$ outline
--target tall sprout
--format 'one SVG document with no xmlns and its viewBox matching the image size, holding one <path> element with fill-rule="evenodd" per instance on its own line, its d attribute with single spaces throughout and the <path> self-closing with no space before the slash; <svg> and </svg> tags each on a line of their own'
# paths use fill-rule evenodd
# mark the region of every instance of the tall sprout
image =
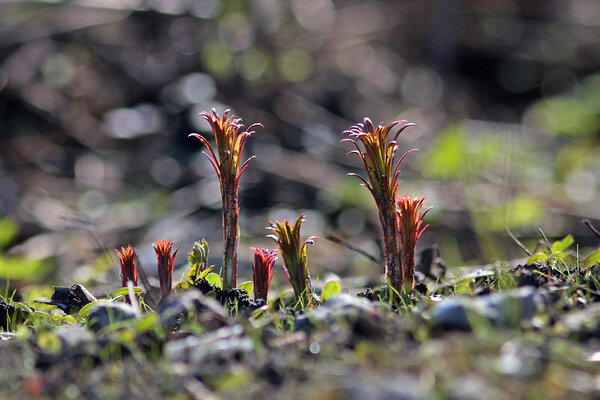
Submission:
<svg viewBox="0 0 600 400">
<path fill-rule="evenodd" d="M 405 157 L 415 149 L 410 150 L 403 154 L 396 163 L 395 156 L 398 149 L 397 142 L 398 136 L 407 128 L 415 125 L 406 121 L 394 121 L 385 126 L 381 124 L 375 127 L 369 118 L 364 118 L 363 122 L 353 126 L 342 133 L 350 136 L 340 141 L 351 143 L 356 149 L 347 154 L 356 154 L 361 161 L 367 178 L 353 173 L 347 175 L 355 176 L 362 181 L 362 185 L 368 189 L 375 201 L 382 230 L 385 261 L 385 272 L 388 283 L 398 291 L 402 290 L 404 277 L 406 274 L 401 255 L 401 238 L 398 228 L 396 212 L 396 200 L 400 183 L 399 179 L 400 167 Z M 399 126 L 398 130 L 392 137 L 391 132 L 395 126 Z"/>
<path fill-rule="evenodd" d="M 423 226 L 423 219 L 425 215 L 431 208 L 426 209 L 422 214 L 421 209 L 425 198 L 411 198 L 407 196 L 397 198 L 398 211 L 397 209 L 398 227 L 400 234 L 402 250 L 402 264 L 404 267 L 404 273 L 403 282 L 405 291 L 412 292 L 414 285 L 414 267 L 415 263 L 414 258 L 417 242 L 420 237 L 428 225 Z"/>
<path fill-rule="evenodd" d="M 275 241 L 280 251 L 282 257 L 284 269 L 294 290 L 297 300 L 303 308 L 311 304 L 311 291 L 310 278 L 308 269 L 307 244 L 314 244 L 314 237 L 310 237 L 302 243 L 300 232 L 301 225 L 304 220 L 304 214 L 301 214 L 292 226 L 287 219 L 282 223 L 278 221 L 270 222 L 268 229 L 272 230 L 274 234 L 266 235 Z"/>
<path fill-rule="evenodd" d="M 207 150 L 203 152 L 209 160 L 214 168 L 219 179 L 222 199 L 222 218 L 224 247 L 223 274 L 223 287 L 226 289 L 237 286 L 237 250 L 239 238 L 239 208 L 238 201 L 240 176 L 253 156 L 242 162 L 242 153 L 244 146 L 254 127 L 261 126 L 261 124 L 252 124 L 244 131 L 240 120 L 233 115 L 229 116 L 229 110 L 224 111 L 222 118 L 213 108 L 212 114 L 205 112 L 199 113 L 200 117 L 209 122 L 215 136 L 216 146 L 215 150 L 204 136 L 195 133 L 188 135 L 199 139 Z"/>
</svg>

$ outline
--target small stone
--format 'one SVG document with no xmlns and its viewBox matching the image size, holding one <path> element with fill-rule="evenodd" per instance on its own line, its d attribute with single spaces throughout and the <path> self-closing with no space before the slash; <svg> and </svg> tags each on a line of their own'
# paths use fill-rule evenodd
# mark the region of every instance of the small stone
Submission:
<svg viewBox="0 0 600 400">
<path fill-rule="evenodd" d="M 206 330 L 214 330 L 231 324 L 231 320 L 228 316 L 226 311 L 220 303 L 212 298 L 204 295 L 199 290 L 191 289 L 180 294 L 165 298 L 159 305 L 158 311 L 160 316 L 160 321 L 163 326 L 167 326 L 170 330 L 174 330 L 178 329 L 181 323 L 187 316 L 195 318 Z"/>
<path fill-rule="evenodd" d="M 180 340 L 169 341 L 165 346 L 164 353 L 166 358 L 174 362 L 182 363 L 186 364 L 198 374 L 213 374 L 218 373 L 222 375 L 224 366 L 228 366 L 232 368 L 235 363 L 231 361 L 242 360 L 255 349 L 252 340 L 244 335 L 244 331 L 241 325 L 237 324 L 230 326 L 221 328 L 206 334 L 199 336 L 192 335 Z"/>
<path fill-rule="evenodd" d="M 496 327 L 517 327 L 524 320 L 531 319 L 540 308 L 544 301 L 542 296 L 537 294 L 534 288 L 529 286 L 514 290 L 476 297 L 456 297 L 439 303 L 433 307 L 431 315 L 434 330 L 455 330 L 470 331 L 472 327 L 473 318 L 483 318 Z"/>
<path fill-rule="evenodd" d="M 54 292 L 49 300 L 43 298 L 34 300 L 36 302 L 46 304 L 55 305 L 64 312 L 68 314 L 72 314 L 78 312 L 81 308 L 87 304 L 97 300 L 85 287 L 79 284 L 76 284 L 70 287 L 56 286 L 54 288 Z"/>
<path fill-rule="evenodd" d="M 354 331 L 368 337 L 373 330 L 379 331 L 382 329 L 376 328 L 384 322 L 379 310 L 386 307 L 380 303 L 375 303 L 364 298 L 355 297 L 348 294 L 340 294 L 331 298 L 324 304 L 318 308 L 304 313 L 296 317 L 294 325 L 294 331 L 304 331 L 309 332 L 318 326 L 325 326 L 337 323 L 343 321 L 355 328 Z"/>
<path fill-rule="evenodd" d="M 134 309 L 130 305 L 123 303 L 118 303 L 109 302 L 100 304 L 92 308 L 87 320 L 87 327 L 93 331 L 97 332 L 115 322 L 135 319 L 137 315 Z"/>
</svg>

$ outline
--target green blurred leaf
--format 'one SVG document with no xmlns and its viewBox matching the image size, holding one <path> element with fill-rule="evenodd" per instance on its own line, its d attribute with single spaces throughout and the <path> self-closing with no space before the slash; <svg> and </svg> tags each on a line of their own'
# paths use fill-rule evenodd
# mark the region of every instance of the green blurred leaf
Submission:
<svg viewBox="0 0 600 400">
<path fill-rule="evenodd" d="M 159 316 L 155 313 L 148 313 L 144 317 L 135 323 L 135 329 L 138 334 L 144 333 L 151 330 L 160 325 L 159 322 Z"/>
<path fill-rule="evenodd" d="M 557 260 L 565 260 L 570 256 L 569 252 L 564 251 L 562 252 L 552 253 L 551 256 L 552 259 Z"/>
<path fill-rule="evenodd" d="M 49 331 L 44 331 L 38 334 L 37 340 L 37 344 L 40 348 L 49 353 L 57 353 L 61 350 L 62 344 L 60 339 L 56 333 L 51 330 L 47 330 Z"/>
<path fill-rule="evenodd" d="M 19 256 L 6 257 L 0 254 L 0 278 L 5 279 L 25 280 L 31 282 L 38 282 L 45 279 L 45 273 L 43 270 L 42 260 L 38 259 L 26 258 Z"/>
<path fill-rule="evenodd" d="M 554 253 L 558 253 L 566 251 L 574 242 L 574 237 L 570 234 L 569 233 L 566 237 L 559 241 L 554 242 L 551 246 L 551 252 Z"/>
<path fill-rule="evenodd" d="M 112 294 L 112 298 L 115 298 L 122 295 L 128 295 L 128 289 L 127 287 L 123 287 L 118 289 Z M 139 294 L 143 292 L 143 289 L 139 287 L 133 287 L 134 293 Z"/>
<path fill-rule="evenodd" d="M 312 59 L 309 53 L 302 50 L 296 49 L 281 54 L 277 60 L 277 64 L 280 76 L 286 81 L 295 82 L 300 82 L 306 80 L 312 73 L 314 68 Z"/>
<path fill-rule="evenodd" d="M 222 283 L 221 278 L 218 274 L 214 273 L 209 273 L 205 278 L 206 281 L 220 288 L 222 288 Z"/>
<path fill-rule="evenodd" d="M 4 248 L 10 244 L 16 236 L 18 232 L 18 226 L 16 222 L 10 218 L 6 217 L 0 219 L 0 249 Z"/>
<path fill-rule="evenodd" d="M 518 195 L 504 204 L 493 208 L 489 212 L 489 220 L 485 220 L 484 224 L 482 224 L 481 229 L 491 231 L 502 231 L 506 225 L 512 227 L 510 228 L 529 226 L 537 224 L 546 211 L 546 204 L 540 199 L 532 195 L 525 194 Z"/>
<path fill-rule="evenodd" d="M 581 136 L 592 135 L 596 133 L 600 127 L 600 118 L 593 108 L 590 104 L 577 98 L 571 97 L 554 97 L 539 101 L 533 107 L 531 112 L 535 124 L 544 132 L 569 136 Z"/>
<path fill-rule="evenodd" d="M 543 253 L 536 253 L 529 257 L 527 261 L 527 265 L 532 265 L 536 263 L 537 262 L 546 262 L 548 259 L 548 255 L 547 255 Z"/>
<path fill-rule="evenodd" d="M 246 290 L 248 294 L 249 297 L 251 297 L 253 293 L 253 282 L 251 281 L 247 281 L 238 285 L 238 288 L 241 289 Z"/>
<path fill-rule="evenodd" d="M 326 301 L 332 297 L 341 293 L 341 283 L 338 281 L 331 281 L 326 284 L 322 290 L 321 295 L 322 300 Z"/>
<path fill-rule="evenodd" d="M 203 48 L 201 56 L 203 62 L 208 71 L 214 76 L 223 77 L 229 76 L 233 73 L 234 69 L 233 63 L 234 57 L 233 51 L 226 44 L 214 43 L 207 43 Z"/>
<path fill-rule="evenodd" d="M 447 178 L 456 177 L 463 169 L 465 160 L 463 150 L 465 146 L 465 133 L 458 125 L 451 125 L 440 132 L 432 147 L 431 151 L 421 159 L 421 168 L 426 176 L 441 178 Z"/>
<path fill-rule="evenodd" d="M 81 316 L 87 316 L 90 312 L 92 308 L 107 301 L 106 299 L 100 299 L 95 301 L 94 301 L 87 304 L 80 309 L 78 313 Z"/>
<path fill-rule="evenodd" d="M 47 313 L 39 311 L 35 311 L 30 314 L 33 317 L 38 317 L 44 319 L 51 320 L 55 320 L 55 318 L 51 315 Z"/>
<path fill-rule="evenodd" d="M 598 248 L 590 253 L 583 261 L 583 265 L 585 268 L 589 268 L 597 264 L 600 264 L 600 248 Z"/>
</svg>

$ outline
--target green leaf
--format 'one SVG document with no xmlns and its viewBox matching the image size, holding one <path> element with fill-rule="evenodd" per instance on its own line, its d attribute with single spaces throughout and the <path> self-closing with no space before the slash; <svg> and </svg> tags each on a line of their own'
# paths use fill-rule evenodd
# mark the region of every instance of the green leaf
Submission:
<svg viewBox="0 0 600 400">
<path fill-rule="evenodd" d="M 81 316 L 87 316 L 90 312 L 92 308 L 107 301 L 106 299 L 100 299 L 95 301 L 94 301 L 87 304 L 80 309 L 78 313 Z"/>
<path fill-rule="evenodd" d="M 590 253 L 585 259 L 583 263 L 584 268 L 589 268 L 597 264 L 600 264 L 600 248 L 598 248 Z"/>
<path fill-rule="evenodd" d="M 18 232 L 18 226 L 14 220 L 8 217 L 0 219 L 0 249 L 4 248 L 9 245 L 16 236 Z"/>
<path fill-rule="evenodd" d="M 566 236 L 566 237 L 559 241 L 555 242 L 551 245 L 551 249 L 552 253 L 557 253 L 565 251 L 574 243 L 574 239 L 572 235 L 570 234 Z"/>
<path fill-rule="evenodd" d="M 53 331 L 49 330 L 50 331 L 45 331 L 40 333 L 37 338 L 37 345 L 42 349 L 47 352 L 52 353 L 57 353 L 61 350 L 62 344 L 60 339 L 57 334 Z"/>
<path fill-rule="evenodd" d="M 221 278 L 218 274 L 214 273 L 209 273 L 205 278 L 206 281 L 220 288 L 222 288 L 222 283 Z"/>
<path fill-rule="evenodd" d="M 249 297 L 251 297 L 253 293 L 253 282 L 251 281 L 247 281 L 238 285 L 238 288 L 241 289 L 246 290 L 248 294 Z"/>
<path fill-rule="evenodd" d="M 64 315 L 63 321 L 72 324 L 76 324 L 76 322 L 75 318 L 71 315 L 66 315 L 65 317 Z"/>
<path fill-rule="evenodd" d="M 194 243 L 193 248 L 190 252 L 188 256 L 189 265 L 193 268 L 196 264 L 200 264 L 199 268 L 201 270 L 205 269 L 207 264 L 208 256 L 209 251 L 208 244 L 205 239 L 203 239 Z"/>
<path fill-rule="evenodd" d="M 44 280 L 46 275 L 45 269 L 40 259 L 27 258 L 20 256 L 5 256 L 0 253 L 0 278 L 5 279 L 26 280 L 29 282 L 36 282 Z"/>
<path fill-rule="evenodd" d="M 35 311 L 30 314 L 31 316 L 40 317 L 44 319 L 50 320 L 54 320 L 55 318 L 51 315 L 47 313 L 39 311 Z"/>
<path fill-rule="evenodd" d="M 16 307 L 18 307 L 22 309 L 26 312 L 30 313 L 32 312 L 31 308 L 27 305 L 23 303 L 19 302 L 12 302 L 12 305 Z"/>
<path fill-rule="evenodd" d="M 559 261 L 567 259 L 570 255 L 570 253 L 565 251 L 560 252 L 551 254 L 550 258 L 555 260 Z"/>
<path fill-rule="evenodd" d="M 150 313 L 145 315 L 142 319 L 137 322 L 135 326 L 135 329 L 138 334 L 144 333 L 158 326 L 159 326 L 159 316 L 155 313 Z"/>
<path fill-rule="evenodd" d="M 322 290 L 321 295 L 322 300 L 326 301 L 332 297 L 341 293 L 341 283 L 338 281 L 331 281 L 326 284 Z"/>
<path fill-rule="evenodd" d="M 201 269 L 202 265 L 200 263 L 196 263 L 186 272 L 185 277 L 189 284 L 193 284 L 206 277 L 216 266 L 213 265 L 203 270 Z"/>
<path fill-rule="evenodd" d="M 527 265 L 532 265 L 536 263 L 537 262 L 545 262 L 548 260 L 548 256 L 546 254 L 542 253 L 536 253 L 529 257 L 527 261 Z"/>
<path fill-rule="evenodd" d="M 185 290 L 189 288 L 190 286 L 191 285 L 187 282 L 180 282 L 174 286 L 174 289 Z"/>
<path fill-rule="evenodd" d="M 127 287 L 123 287 L 118 289 L 112 294 L 112 298 L 115 298 L 122 295 L 128 295 L 128 289 Z M 143 292 L 143 289 L 139 287 L 133 287 L 134 293 L 139 294 Z"/>
</svg>

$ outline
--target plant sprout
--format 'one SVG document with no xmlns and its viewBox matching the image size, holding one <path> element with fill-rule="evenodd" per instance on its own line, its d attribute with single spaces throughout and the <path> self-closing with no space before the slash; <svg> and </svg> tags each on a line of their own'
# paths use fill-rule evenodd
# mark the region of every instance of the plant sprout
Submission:
<svg viewBox="0 0 600 400">
<path fill-rule="evenodd" d="M 261 249 L 257 247 L 252 247 L 251 249 L 254 253 L 254 261 L 252 266 L 254 295 L 255 300 L 262 299 L 267 304 L 268 292 L 274 273 L 274 265 L 277 259 L 276 251 L 270 251 L 266 249 Z"/>
<path fill-rule="evenodd" d="M 311 302 L 311 293 L 310 278 L 308 270 L 307 249 L 307 244 L 314 244 L 313 240 L 317 236 L 309 237 L 306 241 L 302 242 L 300 236 L 300 230 L 302 222 L 304 222 L 304 214 L 301 214 L 292 226 L 287 219 L 282 223 L 278 221 L 274 223 L 270 221 L 270 226 L 266 228 L 275 232 L 267 236 L 275 241 L 281 253 L 283 261 L 283 267 L 287 274 L 298 301 L 303 307 L 308 306 Z"/>
<path fill-rule="evenodd" d="M 412 292 L 414 285 L 414 269 L 415 265 L 414 256 L 418 239 L 429 225 L 422 226 L 424 216 L 431 208 L 426 209 L 421 215 L 421 209 L 425 198 L 418 199 L 416 198 L 412 199 L 408 196 L 397 198 L 398 211 L 397 209 L 398 229 L 400 231 L 402 264 L 404 268 L 403 285 L 404 290 L 408 293 Z"/>
<path fill-rule="evenodd" d="M 263 125 L 256 123 L 251 125 L 244 131 L 241 119 L 237 119 L 234 115 L 228 116 L 229 110 L 224 111 L 222 118 L 213 108 L 212 114 L 205 112 L 198 114 L 209 122 L 215 136 L 216 146 L 216 152 L 205 137 L 195 133 L 188 135 L 200 140 L 207 150 L 203 152 L 208 158 L 215 170 L 219 179 L 222 198 L 222 219 L 224 244 L 223 277 L 223 286 L 225 290 L 237 286 L 237 249 L 239 237 L 239 228 L 238 224 L 239 216 L 238 196 L 240 176 L 253 156 L 242 162 L 242 151 L 248 137 L 253 133 L 252 128 Z"/>
<path fill-rule="evenodd" d="M 172 252 L 173 242 L 165 240 L 156 239 L 156 243 L 152 244 L 157 256 L 159 281 L 161 292 L 161 299 L 163 299 L 170 294 L 172 286 L 172 277 L 174 266 L 175 258 L 179 248 L 171 255 Z"/>
<path fill-rule="evenodd" d="M 406 121 L 394 121 L 385 126 L 381 124 L 375 127 L 369 118 L 364 118 L 363 123 L 355 125 L 342 133 L 349 134 L 350 138 L 341 139 L 341 142 L 349 142 L 356 148 L 347 155 L 355 154 L 360 158 L 367 178 L 351 173 L 347 175 L 358 177 L 363 182 L 362 186 L 366 187 L 374 198 L 383 232 L 383 238 L 386 279 L 391 286 L 399 291 L 403 288 L 403 281 L 406 274 L 401 255 L 401 242 L 396 213 L 396 200 L 400 183 L 399 179 L 400 167 L 405 157 L 416 149 L 409 150 L 401 156 L 397 163 L 395 163 L 395 154 L 398 149 L 396 140 L 403 131 L 414 124 Z M 388 142 L 392 129 L 399 125 L 399 129 Z M 362 148 L 358 143 L 362 143 Z"/>
<path fill-rule="evenodd" d="M 131 247 L 131 244 L 127 248 L 121 247 L 121 253 L 119 250 L 115 249 L 121 264 L 121 279 L 123 287 L 127 287 L 127 281 L 132 281 L 134 286 L 137 286 L 137 272 L 136 249 Z"/>
</svg>

